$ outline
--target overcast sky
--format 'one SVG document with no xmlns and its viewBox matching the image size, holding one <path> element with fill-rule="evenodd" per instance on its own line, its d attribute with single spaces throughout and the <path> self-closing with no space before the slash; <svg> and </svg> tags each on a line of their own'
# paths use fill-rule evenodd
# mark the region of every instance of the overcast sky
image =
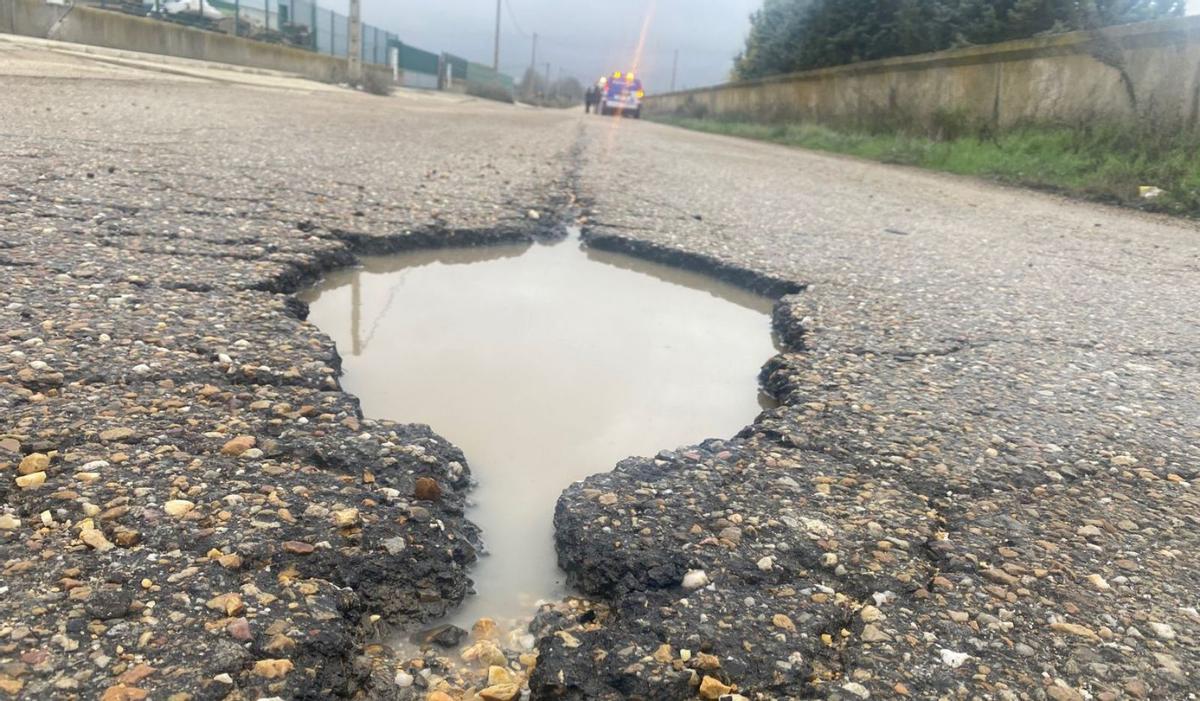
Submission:
<svg viewBox="0 0 1200 701">
<path fill-rule="evenodd" d="M 665 91 L 669 88 L 674 50 L 679 49 L 678 87 L 706 85 L 726 81 L 734 57 L 741 48 L 749 26 L 748 15 L 761 5 L 761 0 L 501 0 L 509 5 L 502 13 L 501 70 L 518 78 L 530 64 L 533 32 L 539 33 L 538 68 L 544 71 L 546 62 L 552 63 L 552 78 L 562 70 L 586 82 L 615 70 L 631 69 L 644 21 L 650 17 L 640 71 L 649 91 Z M 492 64 L 496 0 L 362 0 L 364 21 L 398 33 L 404 42 L 435 52 L 448 51 L 481 63 Z M 345 12 L 346 0 L 322 0 L 321 5 Z"/>
<path fill-rule="evenodd" d="M 552 77 L 557 77 L 560 69 L 586 82 L 614 70 L 631 69 L 643 25 L 649 17 L 646 39 L 639 70 L 649 91 L 666 91 L 670 86 L 673 52 L 679 50 L 678 88 L 706 85 L 727 81 L 733 58 L 742 47 L 749 26 L 748 15 L 761 5 L 761 0 L 501 0 L 507 4 L 502 13 L 501 70 L 518 78 L 530 64 L 532 33 L 538 32 L 538 70 L 544 70 L 546 61 L 552 63 Z M 364 21 L 398 33 L 403 41 L 434 52 L 448 51 L 481 63 L 491 64 L 496 0 L 362 0 Z M 345 12 L 347 0 L 322 0 L 321 5 Z M 1200 0 L 1188 0 L 1189 14 L 1200 14 Z"/>
</svg>

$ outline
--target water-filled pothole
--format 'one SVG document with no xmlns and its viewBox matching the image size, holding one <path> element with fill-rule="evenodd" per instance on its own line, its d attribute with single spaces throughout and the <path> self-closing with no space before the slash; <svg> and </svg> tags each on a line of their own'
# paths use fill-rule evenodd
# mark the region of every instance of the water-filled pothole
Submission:
<svg viewBox="0 0 1200 701">
<path fill-rule="evenodd" d="M 367 416 L 427 424 L 464 451 L 478 484 L 467 515 L 480 527 L 489 553 L 473 569 L 476 593 L 448 621 L 466 627 L 484 615 L 503 622 L 531 617 L 539 599 L 556 599 L 566 593 L 553 548 L 552 518 L 557 498 L 566 486 L 591 474 L 611 469 L 620 459 L 734 434 L 761 411 L 756 372 L 775 352 L 770 329 L 771 300 L 704 276 L 612 253 L 583 249 L 575 239 L 555 245 L 517 245 L 425 251 L 362 259 L 361 267 L 333 273 L 310 296 L 310 319 L 333 337 L 343 357 L 345 390 L 357 395 Z"/>
</svg>

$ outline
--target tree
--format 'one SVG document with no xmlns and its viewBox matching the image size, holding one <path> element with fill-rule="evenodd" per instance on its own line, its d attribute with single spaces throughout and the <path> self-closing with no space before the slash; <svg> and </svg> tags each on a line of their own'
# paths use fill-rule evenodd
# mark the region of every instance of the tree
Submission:
<svg viewBox="0 0 1200 701">
<path fill-rule="evenodd" d="M 734 78 L 744 79 L 869 60 L 941 50 L 958 46 L 991 43 L 1055 32 L 1094 28 L 1184 14 L 1186 0 L 764 0 L 764 6 L 751 16 L 751 27 L 744 50 L 735 58 Z"/>
<path fill-rule="evenodd" d="M 546 95 L 548 86 L 542 73 L 531 68 L 527 68 L 522 78 L 516 87 L 517 94 L 526 99 L 531 99 Z"/>
</svg>

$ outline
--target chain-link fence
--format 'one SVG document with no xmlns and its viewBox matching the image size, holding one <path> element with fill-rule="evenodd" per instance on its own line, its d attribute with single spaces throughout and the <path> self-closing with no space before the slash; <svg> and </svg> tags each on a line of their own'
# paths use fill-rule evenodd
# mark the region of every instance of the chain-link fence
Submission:
<svg viewBox="0 0 1200 701">
<path fill-rule="evenodd" d="M 320 6 L 316 0 L 75 0 L 80 3 L 184 24 L 205 30 L 222 32 L 260 41 L 289 45 L 336 57 L 345 57 L 349 49 L 349 19 L 344 15 Z M 406 86 L 458 90 L 495 99 L 512 100 L 513 79 L 488 67 L 448 53 L 437 54 L 402 43 L 397 35 L 377 26 L 364 23 L 362 27 L 362 59 L 364 63 L 390 66 L 398 82 Z"/>
</svg>

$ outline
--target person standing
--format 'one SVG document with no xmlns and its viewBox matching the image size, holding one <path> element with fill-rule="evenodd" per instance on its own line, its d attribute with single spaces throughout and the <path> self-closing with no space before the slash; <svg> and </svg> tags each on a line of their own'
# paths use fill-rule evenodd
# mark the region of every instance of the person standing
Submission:
<svg viewBox="0 0 1200 701">
<path fill-rule="evenodd" d="M 595 86 L 590 86 L 585 92 L 585 113 L 590 113 L 596 101 L 596 90 Z"/>
</svg>

